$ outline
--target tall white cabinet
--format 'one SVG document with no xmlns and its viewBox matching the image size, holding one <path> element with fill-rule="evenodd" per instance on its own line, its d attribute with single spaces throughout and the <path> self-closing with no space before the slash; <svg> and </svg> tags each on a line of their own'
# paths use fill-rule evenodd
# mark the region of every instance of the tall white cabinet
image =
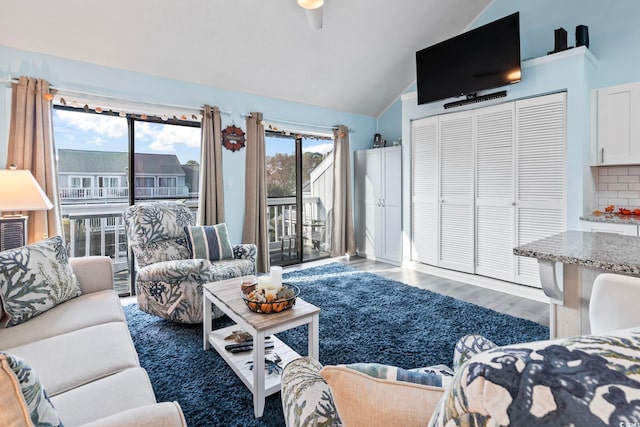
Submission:
<svg viewBox="0 0 640 427">
<path fill-rule="evenodd" d="M 512 254 L 513 247 L 565 230 L 565 209 L 564 176 L 566 128 L 565 94 L 561 93 L 413 121 L 411 146 L 412 214 L 412 260 L 440 267 L 540 287 L 535 259 L 517 257 Z"/>
<path fill-rule="evenodd" d="M 359 254 L 364 255 L 370 258 L 383 260 L 398 264 L 402 261 L 402 213 L 401 146 L 376 149 L 355 151 L 355 162 L 356 198 L 359 208 L 358 227 L 356 231 L 356 236 Z"/>
</svg>

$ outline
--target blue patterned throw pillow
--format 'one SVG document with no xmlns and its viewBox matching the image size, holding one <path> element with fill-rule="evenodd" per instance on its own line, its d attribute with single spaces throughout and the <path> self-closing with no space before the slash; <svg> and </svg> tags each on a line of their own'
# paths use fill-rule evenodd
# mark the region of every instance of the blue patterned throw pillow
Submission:
<svg viewBox="0 0 640 427">
<path fill-rule="evenodd" d="M 15 422 L 17 426 L 27 423 L 26 418 L 35 426 L 63 427 L 63 425 L 53 405 L 47 395 L 35 372 L 23 359 L 5 352 L 0 352 L 0 379 L 1 401 L 7 406 L 2 409 L 3 413 L 0 417 L 5 422 Z"/>
<path fill-rule="evenodd" d="M 233 259 L 233 250 L 228 232 L 226 223 L 222 223 L 211 226 L 185 226 L 186 240 L 193 259 L 206 259 L 212 261 L 216 261 L 224 259 Z"/>
<path fill-rule="evenodd" d="M 81 290 L 69 262 L 64 242 L 60 236 L 56 236 L 22 247 L 0 252 L 0 295 L 6 314 L 5 319 L 0 326 L 14 326 L 24 322 L 46 311 L 63 302 L 80 295 Z"/>
</svg>

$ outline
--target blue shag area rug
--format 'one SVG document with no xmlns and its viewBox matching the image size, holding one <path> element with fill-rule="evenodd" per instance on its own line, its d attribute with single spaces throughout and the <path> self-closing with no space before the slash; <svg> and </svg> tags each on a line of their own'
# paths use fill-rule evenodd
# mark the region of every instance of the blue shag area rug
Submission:
<svg viewBox="0 0 640 427">
<path fill-rule="evenodd" d="M 320 308 L 320 360 L 324 365 L 363 362 L 374 362 L 410 368 L 441 364 L 451 365 L 454 346 L 458 339 L 467 334 L 482 334 L 499 345 L 548 339 L 549 329 L 534 322 L 499 313 L 489 309 L 354 269 L 339 263 L 286 273 L 283 279 L 300 287 L 302 298 Z M 279 392 L 267 398 L 263 418 L 254 419 L 252 395 L 215 350 L 204 351 L 202 345 L 202 326 L 176 324 L 142 312 L 135 304 L 123 308 L 142 366 L 147 370 L 158 401 L 179 401 L 189 426 L 285 426 Z M 305 326 L 277 335 L 300 354 L 307 354 L 307 330 Z M 227 317 L 214 321 L 214 328 L 231 325 Z"/>
</svg>

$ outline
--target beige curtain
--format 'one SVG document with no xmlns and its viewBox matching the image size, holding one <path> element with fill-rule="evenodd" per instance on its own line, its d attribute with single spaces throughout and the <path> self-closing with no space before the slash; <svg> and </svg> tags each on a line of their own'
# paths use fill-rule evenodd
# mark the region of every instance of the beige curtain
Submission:
<svg viewBox="0 0 640 427">
<path fill-rule="evenodd" d="M 50 211 L 36 211 L 24 212 L 28 217 L 28 232 L 27 241 L 31 243 L 57 235 L 63 236 L 63 232 L 58 191 L 58 182 L 53 134 L 51 102 L 43 97 L 49 93 L 49 84 L 46 80 L 24 77 L 20 77 L 17 84 L 12 84 L 12 99 L 10 129 L 8 147 L 7 167 L 12 164 L 16 165 L 18 169 L 29 169 L 54 206 Z"/>
<path fill-rule="evenodd" d="M 257 245 L 257 272 L 265 272 L 269 271 L 270 264 L 268 248 L 267 207 L 267 192 L 265 166 L 265 134 L 262 113 L 252 112 L 246 121 L 246 136 L 247 140 L 246 147 L 245 178 L 245 210 L 243 230 L 243 243 L 253 243 Z"/>
<path fill-rule="evenodd" d="M 198 221 L 199 225 L 213 225 L 224 222 L 224 196 L 222 162 L 222 137 L 220 109 L 206 105 L 204 107 L 201 130 L 201 157 L 199 173 L 199 190 Z"/>
<path fill-rule="evenodd" d="M 333 201 L 332 208 L 329 218 L 331 256 L 354 255 L 356 249 L 352 211 L 352 197 L 350 155 L 349 138 L 349 132 L 346 126 L 340 125 L 334 131 L 334 151 L 333 174 Z"/>
</svg>

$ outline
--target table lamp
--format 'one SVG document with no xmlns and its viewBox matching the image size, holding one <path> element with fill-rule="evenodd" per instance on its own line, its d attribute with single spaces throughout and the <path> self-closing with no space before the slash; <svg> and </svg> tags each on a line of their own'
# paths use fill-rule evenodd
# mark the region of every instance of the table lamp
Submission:
<svg viewBox="0 0 640 427">
<path fill-rule="evenodd" d="M 21 215 L 22 211 L 46 210 L 51 209 L 53 205 L 29 170 L 17 170 L 14 164 L 8 170 L 0 170 L 0 211 L 3 215 L 0 219 L 0 251 L 27 245 L 27 216 Z"/>
</svg>

